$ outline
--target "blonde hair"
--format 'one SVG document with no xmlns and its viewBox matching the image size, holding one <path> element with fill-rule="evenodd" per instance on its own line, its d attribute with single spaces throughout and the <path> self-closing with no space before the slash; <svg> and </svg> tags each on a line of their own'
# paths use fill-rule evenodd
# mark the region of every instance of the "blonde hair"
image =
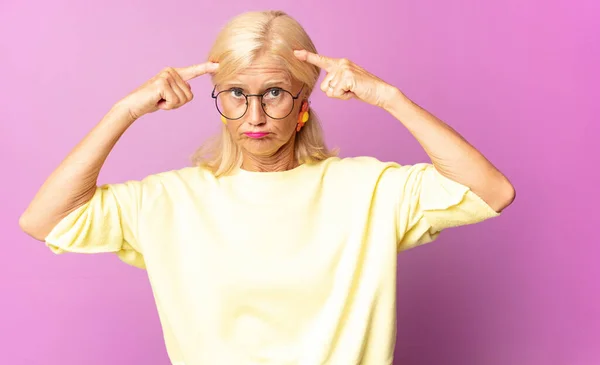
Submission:
<svg viewBox="0 0 600 365">
<path fill-rule="evenodd" d="M 301 25 L 294 19 L 281 11 L 246 12 L 235 17 L 222 29 L 209 53 L 208 61 L 219 62 L 219 72 L 213 76 L 213 83 L 217 84 L 228 77 L 249 66 L 257 58 L 266 54 L 279 61 L 289 72 L 291 77 L 305 84 L 307 89 L 307 97 L 310 95 L 319 77 L 320 68 L 297 60 L 292 51 L 296 49 L 305 49 L 316 54 L 316 49 L 312 41 Z M 236 144 L 227 129 L 223 127 L 221 133 L 202 144 L 192 157 L 194 165 L 206 167 L 217 176 L 228 174 L 242 164 L 242 152 Z M 336 155 L 335 151 L 330 151 L 325 145 L 323 133 L 319 120 L 314 110 L 310 109 L 309 119 L 295 138 L 295 156 L 299 163 L 315 163 Z"/>
</svg>

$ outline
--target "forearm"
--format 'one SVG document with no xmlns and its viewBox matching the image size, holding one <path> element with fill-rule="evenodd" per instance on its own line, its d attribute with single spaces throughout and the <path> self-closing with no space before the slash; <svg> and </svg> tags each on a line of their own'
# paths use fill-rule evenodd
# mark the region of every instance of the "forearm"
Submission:
<svg viewBox="0 0 600 365">
<path fill-rule="evenodd" d="M 133 122 L 127 109 L 116 104 L 104 117 L 76 146 L 51 174 L 44 183 L 20 218 L 20 226 L 28 235 L 43 241 L 57 223 L 68 214 L 90 200 L 94 194 L 97 186 L 97 178 L 104 163 L 110 152 L 122 135 Z"/>
<path fill-rule="evenodd" d="M 459 134 L 448 125 L 410 100 L 398 90 L 394 88 L 390 92 L 391 98 L 385 103 L 384 108 L 403 124 L 422 146 L 430 158 L 437 171 L 444 176 L 468 187 L 496 211 L 500 211 L 510 204 L 514 198 L 514 189 L 506 177 L 474 147 Z"/>
</svg>

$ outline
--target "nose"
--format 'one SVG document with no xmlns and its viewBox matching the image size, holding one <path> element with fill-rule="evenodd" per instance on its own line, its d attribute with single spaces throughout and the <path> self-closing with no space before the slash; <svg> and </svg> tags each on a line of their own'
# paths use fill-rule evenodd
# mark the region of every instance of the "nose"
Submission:
<svg viewBox="0 0 600 365">
<path fill-rule="evenodd" d="M 264 124 L 266 121 L 266 116 L 261 105 L 260 104 L 262 101 L 260 97 L 249 97 L 248 100 L 247 121 L 250 124 L 256 126 Z"/>
</svg>

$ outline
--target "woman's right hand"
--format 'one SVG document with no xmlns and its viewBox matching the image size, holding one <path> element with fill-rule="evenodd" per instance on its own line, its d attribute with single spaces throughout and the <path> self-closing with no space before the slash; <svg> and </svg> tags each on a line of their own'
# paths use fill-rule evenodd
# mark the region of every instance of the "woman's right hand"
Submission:
<svg viewBox="0 0 600 365">
<path fill-rule="evenodd" d="M 159 109 L 168 110 L 175 109 L 180 107 L 192 100 L 193 96 L 190 85 L 187 81 L 202 75 L 215 72 L 218 68 L 218 63 L 207 62 L 201 64 L 180 68 L 167 67 L 155 76 L 121 100 L 119 104 L 127 109 L 133 120 L 136 120 L 146 114 L 154 112 Z"/>
</svg>

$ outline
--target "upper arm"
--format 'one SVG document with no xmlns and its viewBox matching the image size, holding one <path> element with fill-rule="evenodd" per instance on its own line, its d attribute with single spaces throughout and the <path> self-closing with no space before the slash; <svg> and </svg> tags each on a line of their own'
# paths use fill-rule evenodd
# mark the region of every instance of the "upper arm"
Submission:
<svg viewBox="0 0 600 365">
<path fill-rule="evenodd" d="M 138 215 L 143 193 L 143 183 L 138 181 L 130 181 L 125 183 L 104 185 L 97 187 L 94 194 L 90 200 L 63 218 L 51 231 L 45 238 L 46 245 L 55 253 L 71 252 L 80 253 L 95 253 L 110 252 L 115 253 L 124 261 L 135 266 L 144 267 L 141 247 L 137 239 Z"/>
<path fill-rule="evenodd" d="M 422 164 L 400 167 L 393 172 L 400 193 L 396 207 L 397 240 L 399 252 L 417 245 L 433 241 L 441 231 L 447 228 L 476 223 L 500 215 L 484 201 L 467 187 L 443 176 L 430 164 Z"/>
</svg>

